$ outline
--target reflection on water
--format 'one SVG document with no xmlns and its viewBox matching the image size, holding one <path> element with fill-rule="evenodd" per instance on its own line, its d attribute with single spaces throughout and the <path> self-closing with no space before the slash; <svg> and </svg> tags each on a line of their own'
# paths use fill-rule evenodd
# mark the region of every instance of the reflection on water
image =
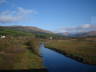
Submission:
<svg viewBox="0 0 96 72">
<path fill-rule="evenodd" d="M 44 64 L 47 68 L 48 70 L 48 72 L 96 72 L 96 66 L 86 64 L 82 64 L 82 63 L 76 61 L 64 56 L 64 55 L 61 54 L 46 48 L 45 49 L 43 43 L 40 47 L 40 51 L 42 56 L 43 56 Z"/>
</svg>

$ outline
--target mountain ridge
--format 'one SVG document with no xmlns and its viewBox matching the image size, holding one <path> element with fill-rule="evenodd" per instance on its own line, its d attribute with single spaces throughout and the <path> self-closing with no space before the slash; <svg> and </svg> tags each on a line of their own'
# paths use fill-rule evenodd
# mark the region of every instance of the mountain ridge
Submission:
<svg viewBox="0 0 96 72">
<path fill-rule="evenodd" d="M 96 31 L 95 30 L 93 31 L 81 32 L 71 33 L 67 32 L 61 33 L 56 33 L 58 34 L 70 37 L 83 37 L 92 36 L 96 36 Z"/>
<path fill-rule="evenodd" d="M 18 30 L 27 32 L 31 32 L 42 33 L 53 33 L 53 32 L 46 30 L 36 27 L 32 26 L 0 26 L 0 28 L 5 28 L 14 30 Z"/>
</svg>

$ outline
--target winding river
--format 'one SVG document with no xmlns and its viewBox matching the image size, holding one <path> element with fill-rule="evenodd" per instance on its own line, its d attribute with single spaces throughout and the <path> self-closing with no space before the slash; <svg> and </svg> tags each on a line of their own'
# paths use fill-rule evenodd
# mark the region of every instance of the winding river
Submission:
<svg viewBox="0 0 96 72">
<path fill-rule="evenodd" d="M 48 72 L 96 72 L 96 66 L 94 65 L 83 64 L 74 60 L 63 55 L 54 51 L 44 47 L 44 44 L 41 44 L 40 48 L 40 52 L 44 62 L 44 66 L 48 69 Z"/>
</svg>

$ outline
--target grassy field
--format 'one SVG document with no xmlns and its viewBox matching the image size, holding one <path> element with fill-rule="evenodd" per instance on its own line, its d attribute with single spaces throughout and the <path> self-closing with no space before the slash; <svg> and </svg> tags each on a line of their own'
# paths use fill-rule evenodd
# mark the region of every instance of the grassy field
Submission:
<svg viewBox="0 0 96 72">
<path fill-rule="evenodd" d="M 57 51 L 65 55 L 66 56 L 70 57 L 81 62 L 88 64 L 92 64 L 96 65 L 96 38 L 93 39 L 93 38 L 88 39 L 88 38 L 83 39 L 81 38 L 79 39 L 72 39 L 68 40 L 70 39 L 64 40 L 50 40 L 45 43 L 47 48 L 49 48 Z M 95 39 L 95 41 L 93 40 Z"/>
<path fill-rule="evenodd" d="M 35 38 L 29 36 L 13 37 L 9 36 L 11 37 L 7 37 L 3 39 L 0 38 L 0 70 L 18 70 L 27 69 L 25 70 L 32 69 L 43 69 L 44 67 L 42 64 L 42 60 L 40 56 L 39 55 L 39 40 Z"/>
</svg>

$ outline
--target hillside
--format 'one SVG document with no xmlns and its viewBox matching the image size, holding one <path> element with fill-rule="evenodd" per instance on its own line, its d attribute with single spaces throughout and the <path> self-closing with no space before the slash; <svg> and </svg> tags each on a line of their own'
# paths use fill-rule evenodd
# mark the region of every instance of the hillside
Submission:
<svg viewBox="0 0 96 72">
<path fill-rule="evenodd" d="M 22 31 L 26 32 L 30 32 L 41 33 L 53 33 L 50 31 L 44 30 L 36 27 L 30 26 L 0 26 L 0 28 L 4 28 L 9 29 Z"/>
<path fill-rule="evenodd" d="M 89 32 L 88 32 L 84 35 L 91 36 L 96 36 L 96 31 L 91 31 Z"/>
<path fill-rule="evenodd" d="M 53 33 L 50 31 L 45 30 L 35 27 L 29 26 L 31 27 L 27 26 L 0 26 L 0 35 L 6 35 L 19 36 L 34 36 L 38 38 L 49 39 L 51 37 L 54 39 L 59 39 L 57 38 L 62 39 L 64 38 L 64 36 Z"/>
<path fill-rule="evenodd" d="M 74 34 L 75 37 L 85 37 L 92 36 L 96 36 L 96 31 L 91 31 L 87 32 L 79 33 Z"/>
<path fill-rule="evenodd" d="M 87 32 L 83 32 L 71 33 L 65 32 L 61 33 L 57 33 L 57 34 L 62 35 L 69 37 L 86 37 L 90 36 L 88 37 L 93 36 L 91 37 L 96 36 L 96 31 L 89 31 Z"/>
</svg>

